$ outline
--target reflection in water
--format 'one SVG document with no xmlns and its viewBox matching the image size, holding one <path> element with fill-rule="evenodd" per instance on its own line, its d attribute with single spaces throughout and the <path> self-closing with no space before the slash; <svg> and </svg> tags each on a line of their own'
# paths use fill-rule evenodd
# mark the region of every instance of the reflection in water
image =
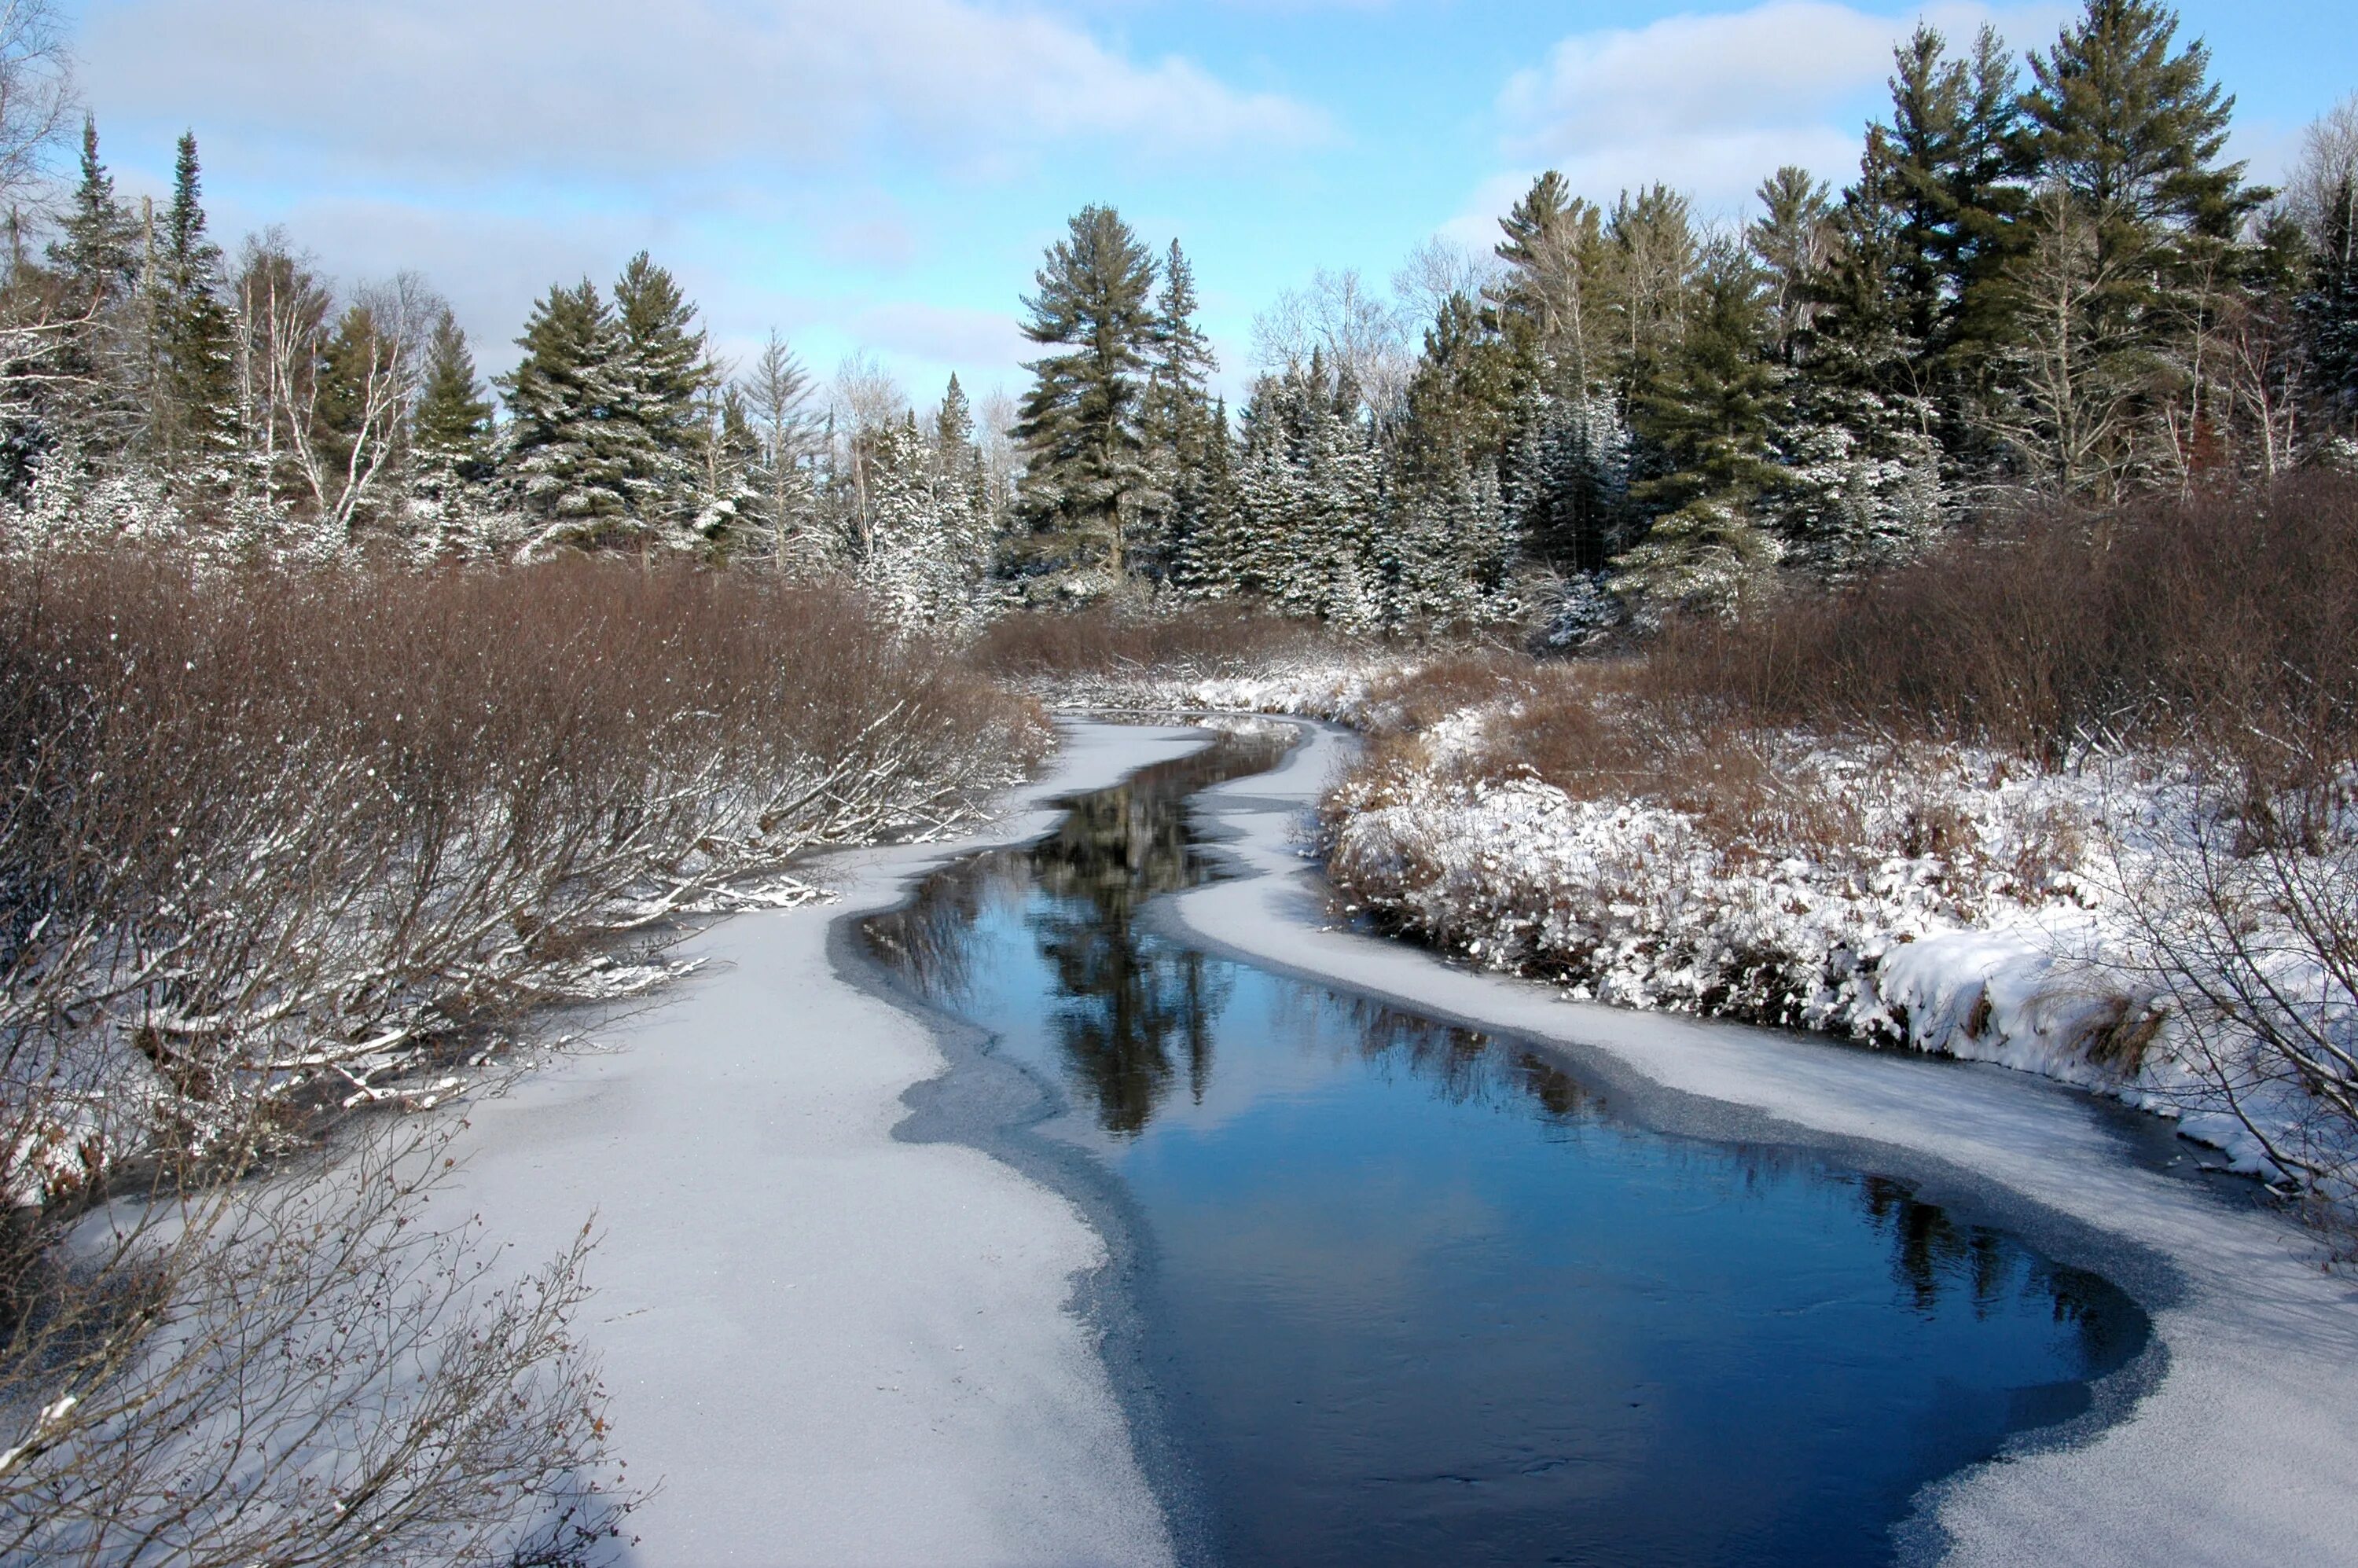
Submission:
<svg viewBox="0 0 2358 1568">
<path fill-rule="evenodd" d="M 1031 898 L 1025 920 L 1055 977 L 1053 1021 L 1073 1083 L 1090 1098 L 1107 1132 L 1134 1136 L 1147 1125 L 1184 1063 L 1189 1097 L 1200 1104 L 1210 1076 L 1214 1023 L 1230 995 L 1225 966 L 1213 967 L 1202 955 L 1144 940 L 1136 918 L 1148 899 L 1209 880 L 1209 865 L 1189 838 L 1183 803 L 1189 795 L 1221 781 L 1268 771 L 1293 742 L 1291 730 L 1257 725 L 1222 737 L 1204 752 L 1147 769 L 1121 785 L 1077 799 L 1055 836 L 1028 851 L 1003 851 L 975 857 L 929 880 L 909 909 L 871 919 L 867 929 L 877 949 L 936 995 L 952 999 L 966 992 L 976 919 L 987 901 Z"/>
<path fill-rule="evenodd" d="M 1888 1562 L 1892 1530 L 1922 1484 L 1996 1453 L 2008 1435 L 2086 1411 L 2092 1381 L 2141 1351 L 2147 1322 L 2116 1288 L 1923 1201 L 1902 1181 L 1842 1170 L 1804 1151 L 1672 1139 L 1633 1126 L 1543 1052 L 1195 952 L 1141 925 L 1147 902 L 1216 874 L 1189 835 L 1188 794 L 1272 765 L 1284 742 L 1267 731 L 1233 739 L 1076 803 L 1057 833 L 1033 848 L 971 857 L 928 881 L 909 908 L 868 923 L 875 951 L 929 996 L 992 1031 L 1001 1050 L 1065 1087 L 1076 1113 L 1055 1130 L 1092 1150 L 1123 1180 L 1158 1262 L 1140 1303 L 1224 1561 L 1300 1563 L 1830 1563 Z"/>
</svg>

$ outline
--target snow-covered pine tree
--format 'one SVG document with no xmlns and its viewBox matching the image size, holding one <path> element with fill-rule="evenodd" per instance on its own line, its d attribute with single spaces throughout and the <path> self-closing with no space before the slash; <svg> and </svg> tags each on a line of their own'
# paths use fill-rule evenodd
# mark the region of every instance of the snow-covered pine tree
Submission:
<svg viewBox="0 0 2358 1568">
<path fill-rule="evenodd" d="M 503 470 L 525 511 L 541 521 L 535 546 L 641 546 L 643 525 L 632 510 L 645 461 L 644 429 L 612 414 L 626 395 L 618 373 L 625 347 L 620 327 L 592 282 L 585 278 L 577 287 L 556 286 L 535 306 L 518 343 L 525 352 L 514 370 L 499 381 L 513 420 Z"/>
<path fill-rule="evenodd" d="M 815 466 L 822 446 L 813 413 L 811 377 L 784 339 L 773 330 L 741 384 L 760 450 L 753 476 L 760 496 L 756 514 L 768 540 L 763 547 L 781 575 L 809 578 L 838 564 L 834 536 L 821 517 Z"/>
<path fill-rule="evenodd" d="M 946 482 L 936 474 L 931 446 L 911 418 L 875 428 L 864 438 L 869 518 L 866 549 L 856 565 L 857 579 L 875 596 L 894 625 L 908 631 L 954 629 L 968 623 L 979 611 L 979 590 L 987 563 L 964 482 Z"/>
<path fill-rule="evenodd" d="M 1171 581 L 1176 570 L 1180 536 L 1194 524 L 1183 514 L 1182 492 L 1197 483 L 1195 473 L 1208 460 L 1209 400 L 1206 384 L 1217 362 L 1195 317 L 1199 308 L 1191 265 L 1175 240 L 1163 260 L 1147 379 L 1140 416 L 1146 479 L 1139 493 L 1133 558 L 1151 579 Z M 1184 504 L 1200 505 L 1200 496 Z"/>
<path fill-rule="evenodd" d="M 1613 590 L 1632 604 L 1640 622 L 1656 622 L 1675 608 L 1730 614 L 1747 586 L 1779 559 L 1781 548 L 1754 516 L 1760 495 L 1778 480 L 1769 438 L 1779 415 L 1781 374 L 1763 352 L 1765 320 L 1758 276 L 1748 255 L 1732 243 L 1716 240 L 1704 247 L 1683 332 L 1638 394 L 1635 424 L 1650 457 L 1651 472 L 1631 489 L 1634 500 L 1656 514 L 1645 539 L 1615 561 Z"/>
<path fill-rule="evenodd" d="M 1184 597 L 1214 600 L 1240 599 L 1251 590 L 1248 545 L 1241 523 L 1234 460 L 1235 446 L 1229 433 L 1227 407 L 1223 398 L 1208 412 L 1199 441 L 1199 458 L 1181 467 L 1174 500 L 1173 582 Z"/>
<path fill-rule="evenodd" d="M 630 469 L 624 480 L 633 512 L 643 521 L 644 541 L 680 549 L 696 545 L 705 465 L 703 449 L 708 426 L 703 395 L 719 378 L 707 354 L 706 334 L 695 326 L 697 312 L 670 273 L 643 251 L 629 262 L 613 287 L 613 313 L 622 342 L 613 374 L 618 395 L 605 417 L 625 428 L 615 432 L 616 449 Z"/>
<path fill-rule="evenodd" d="M 94 118 L 85 115 L 77 186 L 46 254 L 59 291 L 62 329 L 49 368 L 55 378 L 41 399 L 49 442 L 70 440 L 80 463 L 113 463 L 127 453 L 139 425 L 139 411 L 128 394 L 135 381 L 133 309 L 142 266 L 139 225 L 117 199 L 113 178 L 101 158 Z"/>
<path fill-rule="evenodd" d="M 1758 512 L 1782 541 L 1786 561 L 1836 581 L 1906 558 L 1938 531 L 1947 512 L 1938 411 L 1927 390 L 1944 384 L 1923 360 L 1907 293 L 1915 265 L 1903 208 L 1886 189 L 1898 177 L 1892 159 L 1872 156 L 1838 209 L 1825 207 L 1805 175 L 1783 170 L 1759 192 L 1767 215 L 1747 235 L 1769 285 L 1770 358 L 1789 374 L 1788 394 L 1776 413 L 1769 441 L 1779 470 L 1761 498 Z"/>
<path fill-rule="evenodd" d="M 762 452 L 742 393 L 733 385 L 723 385 L 705 393 L 698 405 L 704 426 L 697 448 L 703 467 L 698 483 L 693 529 L 713 558 L 726 560 L 766 542 L 759 520 L 762 494 L 758 473 Z"/>
<path fill-rule="evenodd" d="M 1537 392 L 1524 402 L 1524 432 L 1512 452 L 1513 510 L 1521 539 L 1538 558 L 1568 572 L 1595 572 L 1629 543 L 1637 523 L 1630 507 L 1631 436 L 1617 397 L 1607 388 L 1595 387 L 1560 394 Z"/>
</svg>

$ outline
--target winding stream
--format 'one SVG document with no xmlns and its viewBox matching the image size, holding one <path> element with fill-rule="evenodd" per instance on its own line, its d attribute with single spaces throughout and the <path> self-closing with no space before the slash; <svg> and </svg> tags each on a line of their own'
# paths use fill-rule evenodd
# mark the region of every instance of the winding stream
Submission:
<svg viewBox="0 0 2358 1568">
<path fill-rule="evenodd" d="M 1204 1512 L 1206 1554 L 1234 1563 L 1834 1563 L 1886 1562 L 1920 1487 L 2089 1408 L 2092 1383 L 2137 1357 L 2151 1330 L 2142 1311 L 2104 1278 L 2056 1264 L 2002 1231 L 1952 1217 L 1898 1181 L 1797 1152 L 1670 1136 L 1635 1122 L 1538 1048 L 1456 1028 L 1193 949 L 1141 919 L 1149 900 L 1222 875 L 1219 859 L 1190 828 L 1189 795 L 1276 764 L 1285 740 L 1240 735 L 1073 802 L 1059 830 L 1034 847 L 975 854 L 929 878 L 906 909 L 866 922 L 870 948 L 931 1002 L 990 1032 L 996 1051 L 1055 1087 L 1066 1109 L 1038 1130 L 1083 1148 L 1120 1183 L 1148 1264 L 1139 1292 L 1152 1377 Z"/>
</svg>

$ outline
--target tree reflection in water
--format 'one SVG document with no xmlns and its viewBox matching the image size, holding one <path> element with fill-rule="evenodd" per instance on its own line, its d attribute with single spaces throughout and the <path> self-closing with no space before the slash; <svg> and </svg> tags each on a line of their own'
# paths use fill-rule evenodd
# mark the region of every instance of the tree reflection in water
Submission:
<svg viewBox="0 0 2358 1568">
<path fill-rule="evenodd" d="M 1212 864 L 1190 839 L 1184 801 L 1200 789 L 1275 767 L 1295 741 L 1290 727 L 1258 724 L 1226 733 L 1197 753 L 1143 770 L 1124 784 L 1075 799 L 1056 834 L 1028 850 L 1002 851 L 969 859 L 927 880 L 908 909 L 872 918 L 865 927 L 874 950 L 938 1000 L 952 1000 L 966 990 L 980 942 L 979 915 L 996 901 L 1025 906 L 1024 921 L 1053 976 L 1053 1022 L 1074 1084 L 1088 1098 L 1105 1131 L 1128 1138 L 1143 1130 L 1185 1066 L 1188 1092 L 1200 1103 L 1210 1074 L 1214 1027 L 1233 989 L 1227 966 L 1152 938 L 1137 923 L 1148 900 L 1211 880 Z"/>
</svg>

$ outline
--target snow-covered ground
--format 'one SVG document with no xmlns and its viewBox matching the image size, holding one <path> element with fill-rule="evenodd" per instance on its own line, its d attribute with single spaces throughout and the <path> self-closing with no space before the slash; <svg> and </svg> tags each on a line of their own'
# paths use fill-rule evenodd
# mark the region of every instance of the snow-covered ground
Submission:
<svg viewBox="0 0 2358 1568">
<path fill-rule="evenodd" d="M 471 1108 L 460 1190 L 522 1264 L 555 1252 L 592 1217 L 600 1232 L 582 1336 L 602 1357 L 617 1445 L 636 1481 L 662 1485 L 630 1523 L 642 1543 L 616 1561 L 638 1564 L 1155 1564 L 1173 1557 L 1163 1509 L 1141 1470 L 1090 1325 L 1070 1309 L 1076 1281 L 1106 1257 L 1106 1245 L 1070 1202 L 979 1152 L 953 1144 L 896 1141 L 904 1092 L 945 1065 L 930 1026 L 836 968 L 829 939 L 838 920 L 893 903 L 924 871 L 979 844 L 1033 838 L 1055 823 L 1042 800 L 1097 786 L 1202 743 L 1188 730 L 1087 727 L 1070 735 L 1055 768 L 980 839 L 842 854 L 817 872 L 844 894 L 836 904 L 741 914 L 710 927 L 690 949 L 705 967 L 607 1035 L 607 1051 L 557 1057 L 503 1098 Z"/>
<path fill-rule="evenodd" d="M 2128 1275 L 2156 1318 L 2162 1377 L 2125 1418 L 2080 1444 L 2030 1451 L 1954 1477 L 1921 1501 L 1924 1540 L 1957 1563 L 2358 1563 L 2358 1491 L 2347 1480 L 2358 1440 L 2358 1297 L 2344 1277 L 2320 1271 L 2315 1238 L 2284 1218 L 2132 1160 L 2090 1100 L 2030 1076 L 1902 1054 L 1868 1052 L 1779 1033 L 1568 1000 L 1557 988 L 1472 970 L 1394 943 L 1327 928 L 1299 845 L 1300 821 L 1337 772 L 1343 741 L 1325 732 L 1277 773 L 1225 784 L 1204 798 L 1257 876 L 1180 894 L 1172 915 L 1202 940 L 1261 963 L 1398 1001 L 1429 1014 L 1556 1045 L 1583 1065 L 1672 1093 L 1694 1122 L 1724 1135 L 1828 1142 L 1878 1168 L 1928 1180 L 1936 1191 L 1981 1192 L 2046 1244 Z"/>
</svg>

